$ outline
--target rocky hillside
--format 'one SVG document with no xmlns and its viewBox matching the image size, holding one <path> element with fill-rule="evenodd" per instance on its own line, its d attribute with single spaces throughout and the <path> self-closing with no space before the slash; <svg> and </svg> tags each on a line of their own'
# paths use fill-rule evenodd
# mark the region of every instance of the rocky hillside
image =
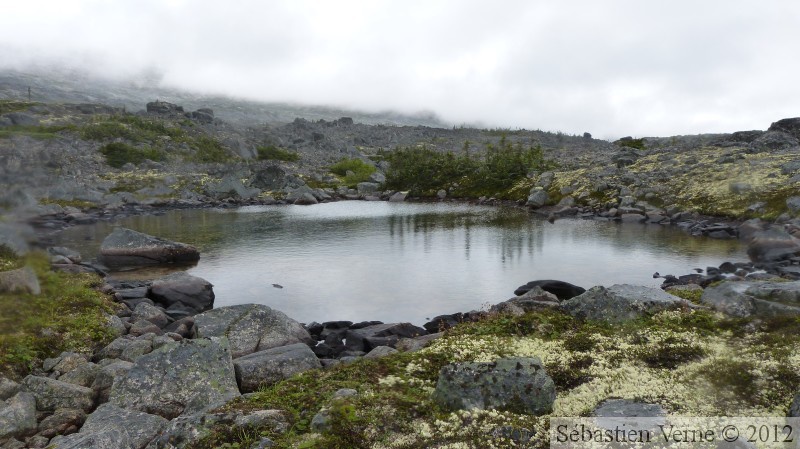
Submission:
<svg viewBox="0 0 800 449">
<path fill-rule="evenodd" d="M 441 127 L 447 125 L 431 113 L 401 114 L 389 111 L 376 113 L 371 113 L 324 106 L 260 102 L 194 93 L 186 91 L 159 87 L 157 76 L 144 76 L 124 81 L 100 78 L 83 71 L 60 68 L 34 68 L 26 71 L 0 70 L 0 99 L 17 100 L 30 100 L 48 103 L 101 103 L 133 111 L 141 110 L 145 103 L 158 99 L 183 105 L 188 109 L 213 108 L 219 116 L 230 123 L 249 126 L 267 123 L 287 123 L 299 117 L 311 120 L 332 120 L 344 116 L 352 117 L 361 123 L 417 126 L 415 125 Z M 28 88 L 32 94 L 28 98 Z"/>
</svg>

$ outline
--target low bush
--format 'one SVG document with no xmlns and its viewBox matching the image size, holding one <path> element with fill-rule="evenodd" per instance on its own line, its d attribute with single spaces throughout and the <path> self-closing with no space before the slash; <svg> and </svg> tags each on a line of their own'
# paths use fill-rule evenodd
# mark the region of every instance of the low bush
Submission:
<svg viewBox="0 0 800 449">
<path fill-rule="evenodd" d="M 273 145 L 261 146 L 257 147 L 258 159 L 261 160 L 277 160 L 290 162 L 294 162 L 300 160 L 300 155 L 295 152 L 277 147 Z"/>
<path fill-rule="evenodd" d="M 145 147 L 141 148 L 132 146 L 121 142 L 114 142 L 103 146 L 100 151 L 106 158 L 107 163 L 111 166 L 116 168 L 120 168 L 128 163 L 139 164 L 147 160 L 159 161 L 164 160 L 165 155 L 162 151 L 149 147 Z"/>
<path fill-rule="evenodd" d="M 369 178 L 376 170 L 374 166 L 360 159 L 343 159 L 330 167 L 330 171 L 335 174 L 344 177 L 345 184 L 350 185 L 354 185 L 358 183 L 367 181 Z"/>
<path fill-rule="evenodd" d="M 191 146 L 195 148 L 196 152 L 193 159 L 197 162 L 206 163 L 222 163 L 230 161 L 233 158 L 231 154 L 217 139 L 203 136 L 196 139 Z"/>
</svg>

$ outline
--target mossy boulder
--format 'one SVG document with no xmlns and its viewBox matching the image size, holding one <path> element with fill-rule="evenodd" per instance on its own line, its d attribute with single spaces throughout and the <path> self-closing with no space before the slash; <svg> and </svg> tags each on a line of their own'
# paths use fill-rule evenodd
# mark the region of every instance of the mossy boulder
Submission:
<svg viewBox="0 0 800 449">
<path fill-rule="evenodd" d="M 450 410 L 493 409 L 523 414 L 540 415 L 551 412 L 556 395 L 554 382 L 545 371 L 540 359 L 535 357 L 499 359 L 491 363 L 455 363 L 444 366 L 441 370 L 433 396 L 433 400 L 442 407 Z"/>
</svg>

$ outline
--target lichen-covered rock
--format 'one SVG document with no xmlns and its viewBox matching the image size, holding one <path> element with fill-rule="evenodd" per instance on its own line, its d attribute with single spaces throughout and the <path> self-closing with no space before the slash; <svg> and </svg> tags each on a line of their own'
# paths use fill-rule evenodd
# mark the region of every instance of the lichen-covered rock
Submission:
<svg viewBox="0 0 800 449">
<path fill-rule="evenodd" d="M 285 432 L 289 426 L 283 412 L 276 410 L 259 410 L 248 413 L 239 411 L 219 413 L 186 415 L 173 419 L 157 438 L 153 439 L 146 449 L 191 449 L 200 441 L 212 433 L 215 426 L 225 426 L 233 428 L 251 428 L 268 429 L 277 434 Z"/>
<path fill-rule="evenodd" d="M 101 245 L 99 259 L 103 264 L 111 268 L 117 268 L 176 263 L 185 263 L 194 262 L 199 259 L 199 252 L 194 246 L 171 241 L 135 231 L 126 228 L 118 227 L 113 230 L 111 234 L 104 239 Z"/>
<path fill-rule="evenodd" d="M 556 394 L 553 381 L 545 371 L 539 358 L 512 358 L 500 359 L 492 363 L 478 363 L 474 362 L 449 364 L 442 368 L 433 396 L 434 401 L 448 410 L 493 409 L 523 414 L 541 415 L 551 412 Z"/>
<path fill-rule="evenodd" d="M 230 343 L 232 357 L 237 358 L 254 352 L 297 343 L 305 343 L 313 346 L 316 342 L 301 324 L 281 312 L 264 305 L 249 304 L 217 308 L 195 316 L 194 320 L 198 337 L 226 337 Z"/>
<path fill-rule="evenodd" d="M 223 404 L 239 395 L 229 345 L 227 339 L 212 339 L 186 340 L 181 342 L 164 346 L 137 359 L 125 377 L 117 379 L 112 386 L 109 399 L 110 403 L 123 407 L 131 408 L 171 419 L 180 415 L 197 413 Z"/>
<path fill-rule="evenodd" d="M 151 299 L 165 307 L 166 313 L 174 318 L 183 318 L 184 314 L 192 315 L 212 309 L 215 297 L 212 284 L 202 278 L 190 275 L 184 272 L 177 272 L 153 281 L 149 293 Z"/>
<path fill-rule="evenodd" d="M 321 364 L 314 353 L 307 344 L 300 343 L 273 348 L 251 354 L 238 358 L 233 361 L 235 367 L 236 377 L 240 390 L 244 393 L 256 391 L 260 386 L 274 383 L 310 369 L 321 368 Z"/>
<path fill-rule="evenodd" d="M 12 380 L 4 377 L 0 377 L 0 400 L 4 400 L 8 399 L 17 394 L 20 390 L 20 385 Z"/>
<path fill-rule="evenodd" d="M 89 416 L 79 433 L 54 438 L 50 443 L 54 449 L 142 449 L 162 432 L 169 422 L 162 417 L 133 410 L 126 409 L 110 404 L 103 404 Z"/>
<path fill-rule="evenodd" d="M 153 348 L 152 341 L 147 339 L 141 338 L 137 339 L 132 336 L 123 336 L 114 340 L 98 352 L 96 356 L 97 360 L 104 359 L 119 359 L 131 362 L 143 355 L 151 352 Z"/>
<path fill-rule="evenodd" d="M 34 434 L 37 428 L 36 411 L 36 399 L 32 394 L 24 392 L 19 392 L 12 397 L 5 401 L 0 401 L 0 441 L 8 438 L 12 438 L 28 436 Z"/>
<path fill-rule="evenodd" d="M 659 289 L 625 284 L 616 284 L 609 287 L 597 286 L 576 297 L 561 303 L 560 307 L 576 318 L 617 323 L 669 310 L 684 310 L 699 307 L 683 299 L 673 296 Z"/>
<path fill-rule="evenodd" d="M 38 434 L 48 438 L 52 438 L 57 435 L 64 435 L 76 432 L 82 426 L 86 419 L 86 414 L 83 410 L 75 409 L 57 409 L 53 414 L 40 421 Z"/>
<path fill-rule="evenodd" d="M 88 411 L 92 409 L 94 405 L 94 391 L 90 388 L 72 384 L 49 378 L 29 375 L 22 382 L 23 389 L 33 394 L 36 399 L 36 408 L 40 411 L 53 411 L 60 408 L 73 408 Z"/>
<path fill-rule="evenodd" d="M 104 403 L 108 401 L 110 390 L 114 383 L 115 379 L 124 377 L 133 366 L 133 363 L 125 360 L 106 359 L 99 364 L 100 368 L 91 387 L 96 393 L 98 403 Z"/>
</svg>

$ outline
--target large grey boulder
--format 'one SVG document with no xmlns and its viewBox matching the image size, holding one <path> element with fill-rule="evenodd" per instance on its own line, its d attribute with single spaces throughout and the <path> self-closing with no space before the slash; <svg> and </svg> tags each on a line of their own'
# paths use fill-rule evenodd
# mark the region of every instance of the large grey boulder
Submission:
<svg viewBox="0 0 800 449">
<path fill-rule="evenodd" d="M 404 202 L 408 194 L 408 192 L 399 191 L 394 193 L 389 197 L 389 202 Z"/>
<path fill-rule="evenodd" d="M 241 392 L 245 393 L 255 391 L 263 385 L 269 385 L 297 374 L 315 368 L 321 368 L 321 364 L 314 353 L 307 344 L 299 343 L 273 348 L 250 354 L 233 360 L 237 380 Z"/>
<path fill-rule="evenodd" d="M 199 260 L 199 253 L 197 249 L 190 245 L 163 239 L 125 228 L 119 227 L 113 230 L 111 234 L 104 239 L 101 245 L 99 258 L 100 262 L 112 269 L 118 268 L 177 263 L 189 263 Z"/>
<path fill-rule="evenodd" d="M 221 426 L 239 429 L 257 428 L 262 430 L 268 429 L 277 434 L 283 433 L 290 427 L 282 411 L 276 410 L 258 410 L 247 413 L 240 411 L 188 415 L 178 417 L 170 421 L 168 425 L 159 436 L 151 441 L 146 449 L 192 449 L 199 442 L 214 432 L 215 427 Z"/>
<path fill-rule="evenodd" d="M 737 317 L 748 317 L 752 316 L 767 317 L 773 317 L 793 315 L 800 315 L 800 280 L 791 282 L 725 282 L 705 289 L 701 298 L 702 303 L 726 314 Z"/>
<path fill-rule="evenodd" d="M 91 387 L 96 393 L 97 401 L 100 403 L 108 402 L 110 391 L 116 379 L 124 378 L 133 366 L 132 362 L 122 360 L 106 359 L 103 363 L 94 380 Z"/>
<path fill-rule="evenodd" d="M 110 404 L 103 404 L 89 416 L 79 433 L 55 438 L 50 442 L 52 449 L 143 449 L 167 426 L 168 421 L 162 417 L 133 410 L 126 409 Z"/>
<path fill-rule="evenodd" d="M 530 207 L 538 208 L 545 205 L 549 199 L 549 197 L 546 191 L 540 188 L 534 188 L 530 193 L 527 199 L 526 205 Z"/>
<path fill-rule="evenodd" d="M 232 175 L 228 175 L 219 180 L 207 183 L 204 187 L 206 194 L 212 197 L 219 199 L 229 197 L 236 197 L 246 199 L 252 198 L 258 195 L 262 191 L 259 189 L 246 187 L 241 181 L 240 176 Z"/>
<path fill-rule="evenodd" d="M 561 303 L 561 308 L 577 318 L 583 319 L 604 321 L 616 323 L 634 319 L 668 310 L 685 310 L 699 307 L 690 302 L 667 293 L 660 289 L 624 284 L 616 284 L 609 287 L 597 286 L 576 297 Z"/>
<path fill-rule="evenodd" d="M 202 278 L 190 275 L 185 272 L 177 272 L 153 281 L 149 293 L 150 298 L 161 305 L 166 309 L 166 313 L 174 318 L 181 318 L 185 316 L 203 312 L 212 309 L 215 297 L 212 284 Z"/>
<path fill-rule="evenodd" d="M 20 392 L 5 401 L 0 401 L 0 441 L 9 438 L 23 437 L 35 434 L 37 429 L 36 410 L 36 399 L 32 394 L 24 392 Z"/>
<path fill-rule="evenodd" d="M 474 362 L 449 364 L 442 368 L 433 395 L 434 401 L 448 410 L 493 409 L 523 414 L 541 415 L 551 412 L 556 395 L 554 382 L 545 371 L 539 358 L 512 358 L 500 359 L 492 363 L 478 363 Z"/>
<path fill-rule="evenodd" d="M 223 404 L 239 395 L 228 341 L 224 339 L 183 340 L 183 342 L 167 345 L 138 358 L 125 377 L 117 379 L 111 388 L 109 402 L 116 405 L 158 415 L 170 419 L 180 415 L 197 413 Z"/>
<path fill-rule="evenodd" d="M 26 266 L 18 269 L 4 271 L 0 271 L 0 293 L 28 293 L 38 295 L 41 293 L 41 288 L 35 272 L 31 267 Z"/>
<path fill-rule="evenodd" d="M 10 398 L 17 394 L 20 390 L 20 385 L 16 382 L 10 379 L 4 377 L 0 377 L 0 400 L 5 400 Z"/>
<path fill-rule="evenodd" d="M 794 256 L 800 254 L 800 240 L 794 237 L 783 229 L 773 228 L 765 230 L 751 233 L 748 243 L 747 252 L 749 258 L 754 262 L 771 262 L 789 258 Z"/>
<path fill-rule="evenodd" d="M 357 189 L 359 195 L 368 195 L 376 193 L 379 190 L 380 186 L 377 182 L 361 182 L 356 185 Z"/>
<path fill-rule="evenodd" d="M 49 378 L 29 375 L 23 380 L 22 385 L 24 390 L 32 393 L 36 400 L 36 408 L 40 411 L 53 411 L 60 408 L 69 408 L 80 409 L 87 412 L 93 408 L 94 404 L 94 391 L 90 388 L 72 384 Z"/>
<path fill-rule="evenodd" d="M 135 307 L 130 318 L 130 322 L 134 323 L 141 320 L 145 320 L 155 325 L 160 328 L 166 327 L 171 321 L 171 320 L 163 310 L 158 307 L 149 304 L 145 302 L 141 302 L 135 306 Z"/>
<path fill-rule="evenodd" d="M 153 347 L 152 340 L 144 338 L 134 338 L 131 336 L 123 336 L 116 339 L 100 350 L 96 356 L 97 360 L 106 359 L 117 359 L 132 362 L 139 357 L 152 351 Z"/>
<path fill-rule="evenodd" d="M 244 304 L 216 309 L 194 316 L 198 337 L 226 337 L 230 343 L 232 357 L 237 358 L 255 352 L 296 343 L 315 344 L 316 342 L 309 334 L 303 325 L 281 312 L 264 305 L 252 304 Z"/>
</svg>

